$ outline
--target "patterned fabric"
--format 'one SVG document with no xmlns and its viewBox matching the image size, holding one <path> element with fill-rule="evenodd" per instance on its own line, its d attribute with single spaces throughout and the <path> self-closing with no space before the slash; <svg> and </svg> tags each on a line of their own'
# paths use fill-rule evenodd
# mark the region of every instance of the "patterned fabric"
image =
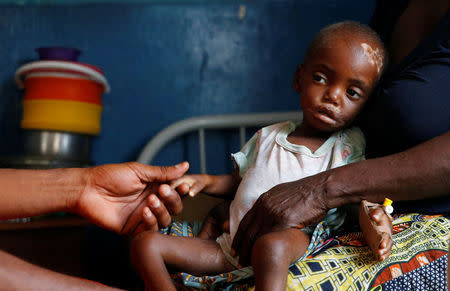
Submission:
<svg viewBox="0 0 450 291">
<path fill-rule="evenodd" d="M 382 262 L 376 261 L 360 232 L 334 237 L 325 241 L 321 241 L 313 252 L 309 253 L 305 259 L 294 264 L 289 268 L 287 290 L 370 290 L 374 291 L 389 290 L 446 290 L 446 271 L 448 244 L 450 236 L 450 220 L 441 216 L 428 216 L 416 214 L 408 214 L 395 217 L 393 224 L 394 232 L 394 245 L 390 257 Z M 182 273 L 172 275 L 180 290 L 253 290 L 253 280 L 248 268 L 238 270 L 217 276 L 209 276 L 197 277 Z M 173 235 L 183 235 L 183 232 L 192 236 L 192 228 L 186 223 L 175 223 L 166 233 Z"/>
<path fill-rule="evenodd" d="M 447 279 L 445 275 L 444 277 L 441 271 L 446 269 L 447 265 L 447 255 L 445 255 L 427 264 L 422 267 L 405 274 L 404 276 L 396 278 L 390 281 L 383 284 L 383 288 L 375 289 L 373 290 L 384 290 L 388 291 L 407 290 L 427 291 L 432 290 L 446 290 L 447 284 Z"/>
</svg>

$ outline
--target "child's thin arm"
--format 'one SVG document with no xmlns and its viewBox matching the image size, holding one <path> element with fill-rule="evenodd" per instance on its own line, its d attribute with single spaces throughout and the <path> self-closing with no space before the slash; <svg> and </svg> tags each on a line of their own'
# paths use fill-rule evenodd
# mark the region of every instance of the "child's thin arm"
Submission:
<svg viewBox="0 0 450 291">
<path fill-rule="evenodd" d="M 209 175 L 212 181 L 202 190 L 206 194 L 215 196 L 232 195 L 234 196 L 234 194 L 241 180 L 239 175 L 238 170 L 234 170 L 231 174 L 223 175 Z"/>
<path fill-rule="evenodd" d="M 177 189 L 181 196 L 182 195 L 189 193 L 189 196 L 194 196 L 201 192 L 213 196 L 222 196 L 233 195 L 237 188 L 240 182 L 241 178 L 240 179 L 237 169 L 232 174 L 224 175 L 194 174 L 196 175 L 186 175 L 173 181 L 170 186 Z"/>
</svg>

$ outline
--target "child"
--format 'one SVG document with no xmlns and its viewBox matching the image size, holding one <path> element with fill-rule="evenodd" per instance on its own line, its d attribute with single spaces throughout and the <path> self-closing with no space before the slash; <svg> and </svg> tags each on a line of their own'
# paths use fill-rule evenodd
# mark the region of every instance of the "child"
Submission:
<svg viewBox="0 0 450 291">
<path fill-rule="evenodd" d="M 193 196 L 200 192 L 215 195 L 228 195 L 238 189 L 230 207 L 230 233 L 224 233 L 216 241 L 204 239 L 166 236 L 159 233 L 144 233 L 135 238 L 132 244 L 132 259 L 144 280 L 147 290 L 175 290 L 167 269 L 198 275 L 224 273 L 238 268 L 237 260 L 230 255 L 230 245 L 242 218 L 261 194 L 278 184 L 300 179 L 336 167 L 364 159 L 364 138 L 360 129 L 348 127 L 364 105 L 381 74 L 385 60 L 385 50 L 377 35 L 370 28 L 354 22 L 341 22 L 325 28 L 313 39 L 302 64 L 298 66 L 294 79 L 294 89 L 301 94 L 301 107 L 303 111 L 303 120 L 299 125 L 289 122 L 272 125 L 261 129 L 244 147 L 241 151 L 233 155 L 237 168 L 231 175 L 187 175 L 172 182 L 171 186 L 183 193 Z M 257 290 L 285 290 L 289 265 L 304 257 L 310 243 L 315 224 L 303 229 L 292 228 L 266 234 L 257 239 L 252 249 L 251 259 Z M 382 259 L 386 258 L 391 248 L 391 230 L 388 219 L 380 219 L 378 211 L 376 224 L 383 226 L 388 235 L 383 237 L 381 242 L 376 243 L 380 248 L 374 252 Z M 323 220 L 330 230 L 336 230 L 342 225 L 345 215 L 340 210 L 331 209 Z M 382 211 L 380 215 L 389 215 Z"/>
</svg>

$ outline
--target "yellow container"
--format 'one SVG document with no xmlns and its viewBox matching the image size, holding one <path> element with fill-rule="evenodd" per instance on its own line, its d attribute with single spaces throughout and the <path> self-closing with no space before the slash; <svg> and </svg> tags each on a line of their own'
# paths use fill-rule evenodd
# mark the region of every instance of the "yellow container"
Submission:
<svg viewBox="0 0 450 291">
<path fill-rule="evenodd" d="M 59 100 L 37 99 L 23 101 L 23 117 L 21 123 L 21 127 L 25 129 L 42 129 L 62 131 L 93 135 L 98 135 L 101 129 L 100 122 L 102 106 L 90 103 L 67 100 Z"/>
</svg>

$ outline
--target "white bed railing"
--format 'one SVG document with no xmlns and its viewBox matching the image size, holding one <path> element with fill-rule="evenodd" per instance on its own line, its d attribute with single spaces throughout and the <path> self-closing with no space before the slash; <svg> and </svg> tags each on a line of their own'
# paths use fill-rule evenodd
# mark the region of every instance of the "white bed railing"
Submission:
<svg viewBox="0 0 450 291">
<path fill-rule="evenodd" d="M 198 130 L 200 165 L 200 169 L 202 173 L 206 173 L 206 158 L 205 129 L 227 129 L 234 128 L 239 129 L 240 141 L 241 147 L 246 143 L 246 128 L 253 127 L 260 127 L 289 120 L 298 121 L 303 117 L 301 111 L 292 111 L 290 112 L 251 113 L 245 114 L 207 115 L 206 116 L 194 117 L 179 121 L 172 124 L 167 127 L 154 136 L 145 146 L 139 155 L 137 161 L 146 164 L 150 164 L 161 149 L 171 141 L 183 135 Z"/>
</svg>

